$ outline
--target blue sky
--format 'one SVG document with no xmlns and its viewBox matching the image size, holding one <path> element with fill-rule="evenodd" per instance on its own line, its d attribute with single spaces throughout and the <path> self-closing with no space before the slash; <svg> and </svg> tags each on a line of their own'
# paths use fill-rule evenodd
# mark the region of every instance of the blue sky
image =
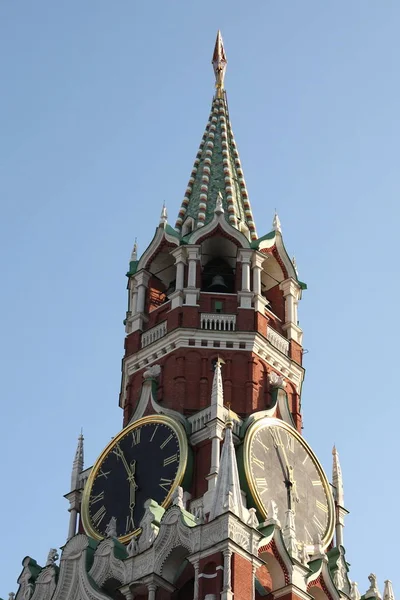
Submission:
<svg viewBox="0 0 400 600">
<path fill-rule="evenodd" d="M 269 232 L 275 206 L 282 221 L 285 244 L 298 263 L 300 278 L 309 284 L 298 311 L 304 334 L 306 378 L 303 393 L 304 433 L 330 476 L 332 444 L 336 444 L 341 456 L 347 509 L 345 540 L 351 576 L 365 593 L 368 573 L 375 571 L 382 591 L 384 579 L 391 578 L 400 594 L 397 556 L 398 442 L 397 354 L 399 333 L 398 306 L 399 139 L 400 3 L 374 0 L 211 1 L 196 3 L 180 1 L 90 0 L 69 2 L 0 0 L 0 175 L 2 268 L 0 369 L 3 416 L 0 421 L 2 492 L 1 597 L 15 590 L 23 556 L 30 555 L 43 565 L 49 549 L 64 544 L 68 526 L 67 500 L 71 464 L 80 428 L 84 428 L 87 467 L 121 426 L 122 415 L 118 406 L 126 301 L 126 272 L 134 237 L 143 251 L 152 237 L 164 200 L 174 223 L 208 116 L 213 92 L 212 53 L 217 28 L 222 30 L 229 62 L 226 80 L 231 116 L 259 234 Z"/>
</svg>

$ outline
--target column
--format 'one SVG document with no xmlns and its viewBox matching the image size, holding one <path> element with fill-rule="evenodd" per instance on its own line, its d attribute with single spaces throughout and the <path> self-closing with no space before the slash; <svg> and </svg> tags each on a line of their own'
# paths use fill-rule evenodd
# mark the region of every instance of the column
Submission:
<svg viewBox="0 0 400 600">
<path fill-rule="evenodd" d="M 155 600 L 156 595 L 157 585 L 154 583 L 149 583 L 147 584 L 148 592 L 148 600 Z"/>
<path fill-rule="evenodd" d="M 258 252 L 254 252 L 252 261 L 253 279 L 254 305 L 255 310 L 260 313 L 265 314 L 265 308 L 267 304 L 266 298 L 262 296 L 261 277 L 264 262 L 267 258 L 267 256 Z"/>
<path fill-rule="evenodd" d="M 182 247 L 178 247 L 170 253 L 175 257 L 176 275 L 175 291 L 170 295 L 171 303 L 171 310 L 177 307 L 182 306 L 183 302 L 184 276 L 185 267 L 186 261 L 186 249 Z"/>
<path fill-rule="evenodd" d="M 75 508 L 71 508 L 70 511 L 69 531 L 68 532 L 68 540 L 75 536 L 76 532 L 77 520 L 77 511 Z"/>
<path fill-rule="evenodd" d="M 224 571 L 223 586 L 223 590 L 221 594 L 221 600 L 230 600 L 233 596 L 231 582 L 231 564 L 232 550 L 228 548 L 223 551 L 224 561 Z"/>
<path fill-rule="evenodd" d="M 285 323 L 283 328 L 287 333 L 288 340 L 292 339 L 296 342 L 301 345 L 302 341 L 302 331 L 297 323 L 297 306 L 301 293 L 301 289 L 299 285 L 295 280 L 290 278 L 282 282 L 279 287 L 283 294 L 285 301 Z"/>
<path fill-rule="evenodd" d="M 146 318 L 144 314 L 145 310 L 146 291 L 151 274 L 145 270 L 141 270 L 135 275 L 136 287 L 136 300 L 135 313 L 132 314 L 131 321 L 131 331 L 142 330 Z"/>
<path fill-rule="evenodd" d="M 194 583 L 193 600 L 198 600 L 199 596 L 199 560 L 197 559 L 192 563 L 193 565 L 195 574 L 194 579 Z"/>
<path fill-rule="evenodd" d="M 239 263 L 241 261 L 242 271 L 242 289 L 238 292 L 239 302 L 239 308 L 252 309 L 252 303 L 253 293 L 250 289 L 250 268 L 252 256 L 254 251 L 251 249 L 240 249 L 238 256 Z"/>
<path fill-rule="evenodd" d="M 196 288 L 196 281 L 197 267 L 198 261 L 200 257 L 200 246 L 187 246 L 186 249 L 188 260 L 188 275 L 187 286 L 185 290 L 185 305 L 196 306 L 198 301 L 199 289 Z"/>
<path fill-rule="evenodd" d="M 207 425 L 210 431 L 211 445 L 211 452 L 210 471 L 207 476 L 208 484 L 208 491 L 214 490 L 216 486 L 217 476 L 219 471 L 220 461 L 220 450 L 222 435 L 224 428 L 224 423 L 219 421 L 215 421 Z"/>
</svg>

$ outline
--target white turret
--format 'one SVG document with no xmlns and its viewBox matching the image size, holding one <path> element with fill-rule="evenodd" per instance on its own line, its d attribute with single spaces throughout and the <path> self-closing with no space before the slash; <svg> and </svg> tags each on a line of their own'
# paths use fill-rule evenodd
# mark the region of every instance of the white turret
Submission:
<svg viewBox="0 0 400 600">
<path fill-rule="evenodd" d="M 225 428 L 225 438 L 221 455 L 221 459 L 217 478 L 215 491 L 209 517 L 209 521 L 228 511 L 232 512 L 242 519 L 244 511 L 235 451 L 232 434 L 232 430 L 233 424 L 231 420 L 227 420 Z"/>
<path fill-rule="evenodd" d="M 385 583 L 384 587 L 383 600 L 395 600 L 395 598 L 394 594 L 391 580 L 387 580 L 383 583 Z"/>
<path fill-rule="evenodd" d="M 162 209 L 160 217 L 160 226 L 165 228 L 165 227 L 167 224 L 167 210 L 164 202 Z"/>
</svg>

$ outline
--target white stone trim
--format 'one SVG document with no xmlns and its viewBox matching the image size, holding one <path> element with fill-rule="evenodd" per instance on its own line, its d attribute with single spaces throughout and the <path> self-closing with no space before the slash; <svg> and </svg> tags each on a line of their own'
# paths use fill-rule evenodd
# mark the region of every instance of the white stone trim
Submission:
<svg viewBox="0 0 400 600">
<path fill-rule="evenodd" d="M 154 363 L 177 348 L 216 348 L 213 343 L 218 341 L 220 350 L 226 349 L 240 351 L 251 351 L 257 354 L 279 373 L 285 376 L 295 387 L 296 391 L 300 394 L 305 370 L 299 365 L 276 349 L 267 339 L 257 332 L 236 331 L 232 332 L 224 332 L 184 328 L 179 328 L 172 331 L 156 342 L 132 355 L 125 358 L 122 367 L 122 377 L 123 385 L 121 397 L 121 407 L 125 405 L 126 383 L 135 372 Z M 202 342 L 207 342 L 207 346 L 202 345 Z M 232 348 L 227 346 L 227 344 L 232 344 Z"/>
</svg>

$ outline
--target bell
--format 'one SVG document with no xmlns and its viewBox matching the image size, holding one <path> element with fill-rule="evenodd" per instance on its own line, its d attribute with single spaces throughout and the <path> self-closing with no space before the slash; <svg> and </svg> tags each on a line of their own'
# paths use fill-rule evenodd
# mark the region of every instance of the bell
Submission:
<svg viewBox="0 0 400 600">
<path fill-rule="evenodd" d="M 207 291 L 212 292 L 217 292 L 226 293 L 228 288 L 228 287 L 225 283 L 224 279 L 222 275 L 214 275 L 211 283 L 209 287 L 208 285 Z"/>
</svg>

